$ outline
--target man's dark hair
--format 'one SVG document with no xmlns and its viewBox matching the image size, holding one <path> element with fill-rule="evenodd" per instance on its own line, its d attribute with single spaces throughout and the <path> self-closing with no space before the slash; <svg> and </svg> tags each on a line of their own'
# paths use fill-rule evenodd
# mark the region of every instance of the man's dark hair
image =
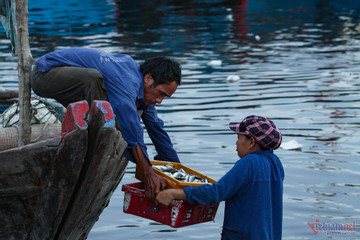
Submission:
<svg viewBox="0 0 360 240">
<path fill-rule="evenodd" d="M 166 84 L 171 82 L 176 81 L 177 85 L 180 85 L 181 79 L 181 69 L 180 64 L 176 61 L 170 58 L 166 57 L 153 57 L 155 58 L 146 59 L 145 62 L 140 65 L 140 69 L 142 73 L 143 77 L 144 76 L 149 73 L 152 77 L 154 80 L 153 86 L 155 87 L 160 84 Z"/>
</svg>

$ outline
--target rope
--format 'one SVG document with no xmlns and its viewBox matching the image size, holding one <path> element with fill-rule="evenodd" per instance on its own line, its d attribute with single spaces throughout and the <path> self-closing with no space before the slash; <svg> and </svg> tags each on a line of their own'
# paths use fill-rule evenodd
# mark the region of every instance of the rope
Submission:
<svg viewBox="0 0 360 240">
<path fill-rule="evenodd" d="M 49 124 L 57 123 L 61 123 L 62 117 L 49 102 L 43 99 L 37 98 L 31 98 L 31 124 L 44 124 L 41 129 L 39 134 L 36 138 L 31 140 L 31 144 L 32 143 L 39 141 L 46 133 L 49 127 Z M 19 135 L 19 103 L 17 100 L 0 115 L 0 123 L 1 123 L 0 127 L 4 128 L 9 127 L 15 127 Z"/>
<path fill-rule="evenodd" d="M 61 123 L 62 118 L 60 115 L 50 103 L 45 100 L 40 99 L 36 98 L 32 98 L 31 103 L 31 124 L 35 124 L 56 123 Z M 11 127 L 19 123 L 19 102 L 17 101 L 3 112 L 1 115 L 1 125 L 4 129 L 4 127 Z"/>
</svg>

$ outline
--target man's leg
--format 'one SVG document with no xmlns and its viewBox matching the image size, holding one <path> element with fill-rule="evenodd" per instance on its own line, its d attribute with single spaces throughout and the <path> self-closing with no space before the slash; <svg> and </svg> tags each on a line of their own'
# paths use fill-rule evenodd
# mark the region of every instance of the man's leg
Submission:
<svg viewBox="0 0 360 240">
<path fill-rule="evenodd" d="M 35 64 L 32 73 L 31 82 L 31 86 L 33 90 L 37 95 L 48 98 L 53 98 L 66 107 L 70 103 L 82 100 L 86 100 L 90 105 L 93 100 L 107 100 L 107 97 L 104 84 L 103 77 L 96 69 L 74 67 L 66 66 L 53 68 L 44 73 L 39 72 Z"/>
</svg>

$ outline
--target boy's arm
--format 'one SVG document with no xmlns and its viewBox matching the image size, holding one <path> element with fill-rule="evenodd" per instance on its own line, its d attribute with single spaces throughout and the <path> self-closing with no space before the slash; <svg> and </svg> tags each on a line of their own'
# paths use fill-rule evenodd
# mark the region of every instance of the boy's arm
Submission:
<svg viewBox="0 0 360 240">
<path fill-rule="evenodd" d="M 167 189 L 158 193 L 156 197 L 156 203 L 159 204 L 166 206 L 169 206 L 172 200 L 186 200 L 186 195 L 183 189 Z"/>
</svg>

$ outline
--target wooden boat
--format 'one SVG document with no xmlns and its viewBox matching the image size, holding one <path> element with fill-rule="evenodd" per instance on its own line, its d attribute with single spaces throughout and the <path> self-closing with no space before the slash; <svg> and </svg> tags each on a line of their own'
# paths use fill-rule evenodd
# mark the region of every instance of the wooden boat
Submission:
<svg viewBox="0 0 360 240">
<path fill-rule="evenodd" d="M 69 105 L 61 129 L 61 135 L 20 147 L 0 151 L 0 239 L 42 239 L 86 239 L 89 232 L 103 210 L 108 205 L 111 196 L 121 180 L 128 162 L 124 155 L 127 145 L 120 132 L 115 127 L 114 116 L 110 104 L 105 101 L 94 101 L 89 109 L 87 101 L 81 101 Z"/>
<path fill-rule="evenodd" d="M 0 87 L 0 105 L 5 104 L 3 105 L 8 105 L 12 103 L 12 99 L 17 98 L 18 96 L 18 91 L 12 90 L 6 90 Z"/>
<path fill-rule="evenodd" d="M 10 105 L 14 102 L 14 99 L 18 98 L 18 91 L 12 91 L 6 90 L 1 87 L 0 88 L 0 113 L 1 113 Z"/>
<path fill-rule="evenodd" d="M 31 135 L 30 117 L 30 77 L 32 60 L 28 36 L 28 14 L 27 1 L 16 1 L 16 7 L 11 0 L 0 1 L 0 12 L 1 20 L 7 33 L 11 39 L 11 43 L 18 59 L 18 67 L 19 93 L 0 91 L 0 111 L 3 104 L 10 105 L 13 98 L 19 96 L 20 108 L 20 116 L 19 131 L 12 129 L 4 130 L 17 132 L 20 147 L 13 147 L 10 143 L 6 149 L 0 151 L 0 239 L 12 240 L 33 239 L 39 240 L 86 239 L 89 232 L 103 210 L 108 204 L 111 196 L 121 180 L 128 162 L 124 155 L 127 145 L 120 132 L 115 127 L 114 117 L 110 104 L 104 101 L 94 101 L 91 105 L 90 110 L 86 101 L 76 102 L 68 106 L 60 131 L 43 140 L 29 144 Z M 0 139 L 8 138 L 6 134 L 1 134 Z"/>
</svg>

